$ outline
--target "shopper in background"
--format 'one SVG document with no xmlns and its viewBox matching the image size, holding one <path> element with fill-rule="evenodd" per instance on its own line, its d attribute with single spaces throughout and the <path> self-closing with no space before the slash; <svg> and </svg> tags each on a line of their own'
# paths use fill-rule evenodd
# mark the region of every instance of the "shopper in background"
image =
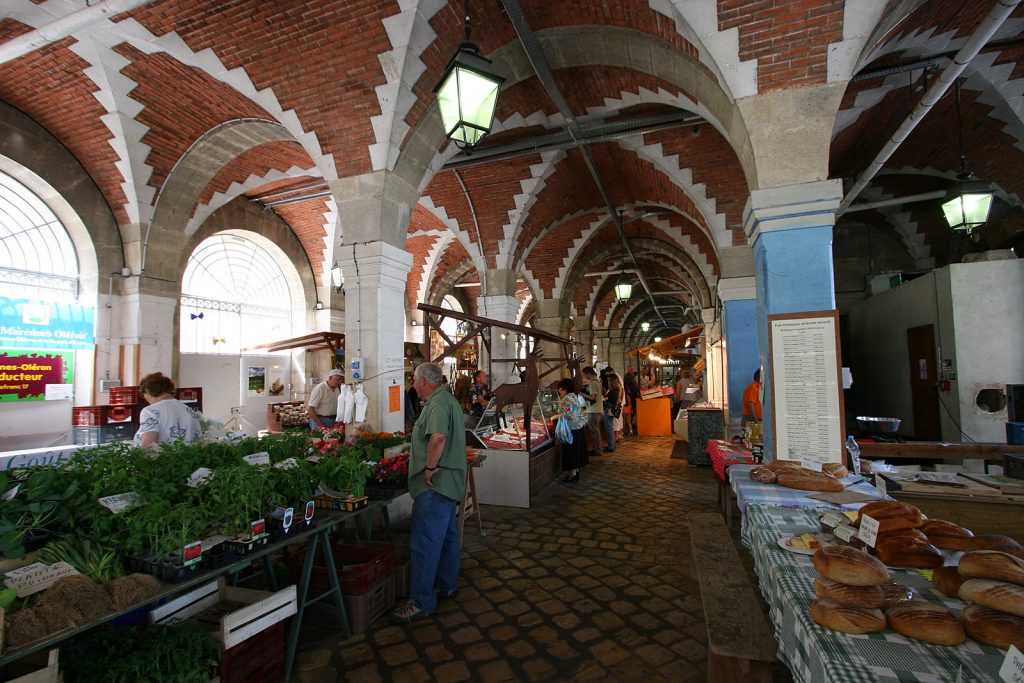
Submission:
<svg viewBox="0 0 1024 683">
<path fill-rule="evenodd" d="M 619 385 L 618 400 L 613 421 L 613 428 L 615 436 L 617 442 L 623 438 L 623 417 L 625 402 L 626 402 L 625 393 L 622 386 L 622 381 L 615 370 L 609 366 L 607 376 L 609 384 L 609 390 L 611 385 L 611 379 L 614 378 L 618 381 Z M 606 391 L 606 407 L 608 402 L 608 391 Z"/>
<path fill-rule="evenodd" d="M 410 600 L 393 611 L 390 616 L 395 623 L 410 623 L 429 617 L 436 611 L 438 597 L 452 597 L 456 591 L 460 565 L 460 536 L 456 515 L 458 503 L 465 498 L 467 464 L 463 410 L 451 393 L 439 389 L 444 377 L 442 367 L 433 363 L 423 363 L 414 370 L 414 387 L 425 403 L 412 431 L 408 481 L 409 491 L 413 499 L 411 530 L 409 539 L 410 561 Z"/>
<path fill-rule="evenodd" d="M 648 367 L 642 370 L 640 375 L 639 386 L 641 390 L 645 390 L 651 388 L 654 382 L 652 373 L 650 368 Z"/>
<path fill-rule="evenodd" d="M 635 420 L 636 404 L 640 391 L 639 383 L 636 376 L 634 368 L 630 365 L 627 370 L 624 380 L 624 390 L 626 401 L 626 406 L 623 411 L 624 423 L 624 433 L 628 436 L 636 436 Z"/>
<path fill-rule="evenodd" d="M 587 426 L 587 432 L 591 440 L 590 446 L 588 450 L 588 457 L 593 457 L 599 454 L 601 450 L 601 439 L 600 435 L 604 409 L 601 385 L 596 370 L 591 366 L 583 368 L 584 385 L 581 391 L 586 403 L 585 411 L 588 419 Z"/>
<path fill-rule="evenodd" d="M 753 382 L 745 388 L 742 399 L 743 405 L 743 410 L 742 421 L 744 426 L 750 421 L 762 422 L 762 406 L 760 398 L 760 369 L 756 369 L 753 375 Z"/>
<path fill-rule="evenodd" d="M 334 426 L 337 410 L 337 404 L 341 385 L 343 381 L 343 372 L 338 369 L 332 369 L 328 374 L 325 380 L 314 387 L 307 402 L 306 410 L 309 417 L 309 425 L 311 430 L 324 429 Z"/>
<path fill-rule="evenodd" d="M 588 463 L 584 427 L 587 423 L 587 418 L 580 403 L 580 399 L 575 392 L 575 381 L 570 378 L 565 378 L 559 381 L 557 392 L 560 398 L 560 411 L 558 419 L 568 420 L 573 439 L 571 444 L 561 444 L 561 466 L 563 471 L 567 473 L 562 481 L 568 483 L 578 483 L 580 469 Z"/>
<path fill-rule="evenodd" d="M 690 370 L 683 370 L 680 374 L 677 380 L 674 391 L 676 400 L 674 414 L 677 414 L 679 410 L 686 408 L 688 404 L 686 392 L 691 386 Z"/>
<path fill-rule="evenodd" d="M 468 390 L 467 397 L 467 410 L 472 417 L 478 422 L 491 399 L 493 395 L 488 383 L 489 378 L 487 372 L 483 370 L 477 370 L 473 375 L 473 381 Z"/>
<path fill-rule="evenodd" d="M 608 377 L 609 390 L 604 402 L 604 414 L 603 418 L 606 434 L 607 446 L 604 450 L 605 453 L 614 452 L 616 443 L 615 420 L 621 416 L 621 407 L 622 393 L 621 384 L 617 375 L 609 372 Z"/>
<path fill-rule="evenodd" d="M 202 433 L 199 413 L 191 407 L 175 398 L 175 386 L 172 380 L 159 372 L 154 372 L 143 377 L 139 386 L 140 397 L 148 404 L 140 413 L 140 426 L 134 438 L 134 445 L 141 447 L 154 447 L 159 444 L 180 440 L 188 443 L 196 440 Z"/>
</svg>

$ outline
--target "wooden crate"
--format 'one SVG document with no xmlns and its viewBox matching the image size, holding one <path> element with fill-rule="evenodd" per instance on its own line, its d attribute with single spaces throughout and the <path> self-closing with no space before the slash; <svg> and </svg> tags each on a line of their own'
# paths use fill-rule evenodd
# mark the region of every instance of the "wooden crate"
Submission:
<svg viewBox="0 0 1024 683">
<path fill-rule="evenodd" d="M 297 588 L 293 585 L 275 593 L 250 589 L 225 586 L 224 577 L 215 580 L 154 609 L 150 614 L 150 623 L 169 624 L 191 618 L 216 626 L 215 637 L 228 649 L 297 613 Z"/>
<path fill-rule="evenodd" d="M 58 683 L 63 680 L 59 670 L 59 648 L 54 648 L 48 651 L 40 651 L 19 659 L 5 666 L 0 679 L 3 683 Z"/>
</svg>

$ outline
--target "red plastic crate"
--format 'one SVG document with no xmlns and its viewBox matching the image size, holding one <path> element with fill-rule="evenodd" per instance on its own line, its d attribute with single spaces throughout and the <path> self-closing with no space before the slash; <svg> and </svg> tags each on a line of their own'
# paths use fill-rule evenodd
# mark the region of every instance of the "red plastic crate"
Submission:
<svg viewBox="0 0 1024 683">
<path fill-rule="evenodd" d="M 138 421 L 138 411 L 135 406 L 125 405 L 111 405 L 103 407 L 106 408 L 105 415 L 105 424 L 113 424 Z"/>
<path fill-rule="evenodd" d="M 138 387 L 115 387 L 110 389 L 110 403 L 114 405 L 133 405 L 140 402 L 139 390 Z"/>
<path fill-rule="evenodd" d="M 98 426 L 107 424 L 107 409 L 110 407 L 106 405 L 99 405 L 95 406 L 81 406 L 73 407 L 72 426 Z"/>
<path fill-rule="evenodd" d="M 185 402 L 201 402 L 202 396 L 202 388 L 194 387 L 188 388 L 178 388 L 176 391 L 176 399 Z"/>
<path fill-rule="evenodd" d="M 332 541 L 332 549 L 342 593 L 349 595 L 361 595 L 367 593 L 383 580 L 393 576 L 396 564 L 395 549 L 393 545 L 379 546 L 348 544 Z M 322 557 L 318 551 L 313 565 L 309 584 L 316 590 L 325 590 L 330 586 L 326 568 L 322 562 Z M 301 575 L 305 553 L 293 553 L 288 560 L 290 578 L 297 583 Z"/>
<path fill-rule="evenodd" d="M 290 619 L 273 625 L 237 645 L 222 652 L 219 670 L 221 683 L 279 683 L 284 680 L 285 640 L 286 626 Z"/>
</svg>

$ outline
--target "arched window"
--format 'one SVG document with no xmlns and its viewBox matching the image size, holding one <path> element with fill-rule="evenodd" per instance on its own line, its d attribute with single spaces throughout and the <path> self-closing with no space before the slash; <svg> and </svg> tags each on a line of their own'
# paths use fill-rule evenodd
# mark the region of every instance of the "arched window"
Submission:
<svg viewBox="0 0 1024 683">
<path fill-rule="evenodd" d="M 64 226 L 50 208 L 34 193 L 10 175 L 0 172 L 0 296 L 58 302 L 76 302 L 79 291 L 79 266 L 74 245 Z"/>
<path fill-rule="evenodd" d="M 291 337 L 292 301 L 285 275 L 273 254 L 241 231 L 230 230 L 213 235 L 199 244 L 190 257 L 183 276 L 180 323 L 180 349 L 182 353 L 213 353 L 238 354 L 242 349 Z"/>
</svg>

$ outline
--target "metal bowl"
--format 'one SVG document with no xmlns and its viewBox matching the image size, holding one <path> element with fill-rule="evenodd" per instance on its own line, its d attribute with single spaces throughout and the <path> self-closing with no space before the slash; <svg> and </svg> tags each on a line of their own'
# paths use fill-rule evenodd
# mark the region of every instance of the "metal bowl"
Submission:
<svg viewBox="0 0 1024 683">
<path fill-rule="evenodd" d="M 856 419 L 858 426 L 865 431 L 880 433 L 894 433 L 898 431 L 902 420 L 898 418 L 882 417 L 874 417 L 858 416 Z"/>
</svg>

